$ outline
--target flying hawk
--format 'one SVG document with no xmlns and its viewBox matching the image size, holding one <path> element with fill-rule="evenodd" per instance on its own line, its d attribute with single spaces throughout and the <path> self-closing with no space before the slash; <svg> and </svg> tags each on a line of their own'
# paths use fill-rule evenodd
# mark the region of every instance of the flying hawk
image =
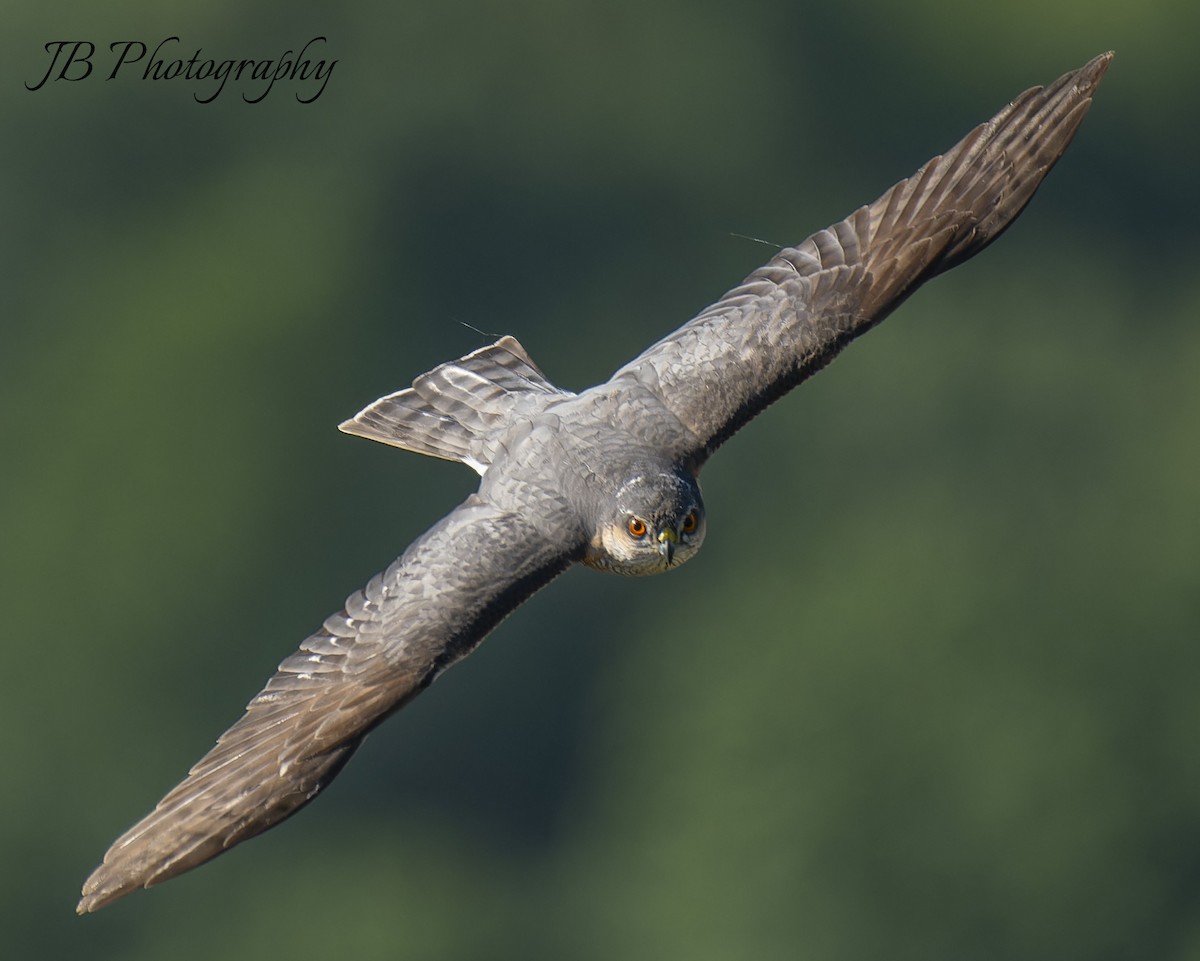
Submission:
<svg viewBox="0 0 1200 961">
<path fill-rule="evenodd" d="M 412 451 L 467 464 L 481 476 L 479 489 L 408 548 L 287 657 L 240 718 L 153 811 L 117 839 L 83 887 L 80 914 L 189 870 L 292 815 L 330 783 L 370 731 L 475 648 L 499 621 L 575 562 L 618 574 L 649 575 L 681 565 L 701 547 L 707 522 L 697 474 L 718 447 L 764 408 L 831 361 L 850 341 L 880 322 L 924 282 L 977 254 L 1011 225 L 1072 139 L 1113 56 L 1106 53 L 1045 88 L 1030 89 L 947 151 L 849 217 L 777 255 L 709 308 L 618 370 L 609 380 L 577 394 L 553 386 L 514 337 L 508 337 L 418 377 L 410 387 L 377 400 L 341 426 L 343 431 Z"/>
</svg>

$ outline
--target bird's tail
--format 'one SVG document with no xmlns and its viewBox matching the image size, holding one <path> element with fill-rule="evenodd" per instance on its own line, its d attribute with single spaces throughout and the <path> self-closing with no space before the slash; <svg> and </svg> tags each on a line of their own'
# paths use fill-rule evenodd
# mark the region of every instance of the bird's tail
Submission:
<svg viewBox="0 0 1200 961">
<path fill-rule="evenodd" d="M 543 405 L 548 397 L 567 393 L 552 385 L 515 338 L 507 336 L 456 361 L 445 363 L 418 377 L 411 387 L 380 398 L 338 427 L 344 432 L 430 456 L 461 461 L 482 475 L 494 458 L 498 436 L 512 424 L 515 418 Z"/>
</svg>

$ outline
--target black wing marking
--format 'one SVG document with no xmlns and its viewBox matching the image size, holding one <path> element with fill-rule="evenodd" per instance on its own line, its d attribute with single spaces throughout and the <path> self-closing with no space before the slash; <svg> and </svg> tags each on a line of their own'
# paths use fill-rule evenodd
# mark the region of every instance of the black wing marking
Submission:
<svg viewBox="0 0 1200 961">
<path fill-rule="evenodd" d="M 356 593 L 288 658 L 218 743 L 152 811 L 117 840 L 84 885 L 78 913 L 93 911 L 140 887 L 147 887 L 183 873 L 283 820 L 314 798 L 336 775 L 369 731 L 431 683 L 439 673 L 475 648 L 498 622 L 582 555 L 583 541 L 554 503 L 541 504 L 539 518 L 564 518 L 559 530 L 542 529 L 473 495 L 412 545 L 396 562 Z"/>
<path fill-rule="evenodd" d="M 1046 87 L 1028 90 L 945 154 L 932 160 L 871 204 L 793 248 L 785 249 L 708 309 L 620 369 L 611 380 L 615 386 L 632 379 L 657 393 L 676 417 L 700 439 L 703 448 L 693 454 L 701 461 L 769 404 L 826 365 L 849 342 L 881 321 L 923 282 L 979 253 L 1013 222 L 1072 139 L 1112 58 L 1109 52 Z"/>
</svg>

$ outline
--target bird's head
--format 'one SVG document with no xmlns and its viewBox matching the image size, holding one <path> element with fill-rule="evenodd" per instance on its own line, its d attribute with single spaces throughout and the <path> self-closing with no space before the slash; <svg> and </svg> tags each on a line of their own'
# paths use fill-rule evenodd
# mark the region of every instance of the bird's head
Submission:
<svg viewBox="0 0 1200 961">
<path fill-rule="evenodd" d="M 645 575 L 657 573 L 682 564 L 699 549 L 705 534 L 705 513 L 698 482 L 690 473 L 670 470 L 634 471 L 602 507 L 584 562 L 595 568 L 625 575 Z"/>
</svg>

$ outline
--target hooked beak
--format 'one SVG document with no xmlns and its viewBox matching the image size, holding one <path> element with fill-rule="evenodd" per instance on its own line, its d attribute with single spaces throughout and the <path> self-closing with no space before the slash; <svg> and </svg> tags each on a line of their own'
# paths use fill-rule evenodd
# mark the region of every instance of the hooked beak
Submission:
<svg viewBox="0 0 1200 961">
<path fill-rule="evenodd" d="M 658 539 L 658 548 L 660 553 L 664 558 L 668 567 L 672 562 L 675 549 L 679 542 L 679 537 L 676 531 L 669 528 L 660 532 Z"/>
</svg>

